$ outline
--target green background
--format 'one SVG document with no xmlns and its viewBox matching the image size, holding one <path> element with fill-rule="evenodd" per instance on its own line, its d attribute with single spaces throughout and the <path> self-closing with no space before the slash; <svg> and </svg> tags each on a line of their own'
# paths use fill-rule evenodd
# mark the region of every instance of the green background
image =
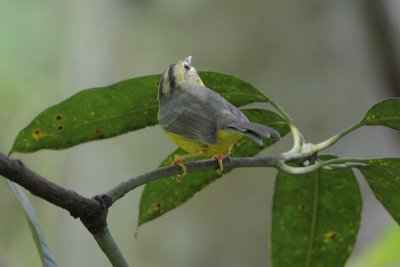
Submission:
<svg viewBox="0 0 400 267">
<path fill-rule="evenodd" d="M 309 141 L 316 143 L 358 121 L 373 104 L 392 95 L 383 74 L 382 61 L 366 11 L 366 1 L 239 1 L 235 0 L 151 1 L 118 1 L 92 0 L 54 1 L 0 0 L 0 152 L 8 153 L 15 137 L 39 112 L 83 89 L 107 85 L 132 77 L 163 72 L 169 64 L 190 55 L 196 68 L 231 73 L 254 84 L 288 111 Z M 272 195 L 276 171 L 256 168 L 236 170 L 209 186 L 182 206 L 154 221 L 143 225 L 135 238 L 139 200 L 142 188 L 127 195 L 112 208 L 109 214 L 109 225 L 128 260 L 138 266 L 270 266 L 269 247 Z M 51 180 L 88 196 L 106 191 L 118 182 L 155 168 L 176 147 L 157 126 L 111 139 L 93 142 L 62 151 L 41 151 L 27 155 L 15 154 L 30 167 Z M 66 212 L 28 194 L 36 208 L 49 244 L 60 266 L 110 266 L 90 234 Z M 386 212 L 373 197 L 365 182 L 361 181 L 364 203 L 360 234 L 348 266 L 365 266 L 366 261 L 377 267 L 396 266 L 400 264 L 399 256 L 389 251 L 398 251 L 399 230 Z M 41 266 L 24 215 L 4 182 L 0 182 L 0 266 Z M 368 127 L 351 134 L 328 152 L 345 156 L 384 157 L 399 156 L 398 133 L 381 127 Z M 266 152 L 277 153 L 288 149 L 292 143 L 289 137 Z"/>
</svg>

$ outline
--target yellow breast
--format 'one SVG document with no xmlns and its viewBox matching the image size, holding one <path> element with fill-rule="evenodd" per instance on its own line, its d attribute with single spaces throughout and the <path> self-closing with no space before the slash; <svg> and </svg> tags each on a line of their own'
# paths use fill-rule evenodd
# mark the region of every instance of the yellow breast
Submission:
<svg viewBox="0 0 400 267">
<path fill-rule="evenodd" d="M 168 135 L 171 140 L 184 150 L 189 153 L 195 153 L 201 155 L 205 157 L 210 157 L 218 155 L 229 155 L 232 145 L 242 137 L 242 134 L 236 132 L 223 130 L 217 130 L 216 136 L 217 138 L 217 145 L 210 145 L 202 143 L 202 142 L 190 139 L 177 135 L 165 130 L 166 134 Z"/>
</svg>

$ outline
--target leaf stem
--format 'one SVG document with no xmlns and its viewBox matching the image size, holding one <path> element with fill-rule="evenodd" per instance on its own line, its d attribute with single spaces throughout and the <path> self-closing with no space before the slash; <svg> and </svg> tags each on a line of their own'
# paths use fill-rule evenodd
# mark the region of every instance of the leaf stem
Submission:
<svg viewBox="0 0 400 267">
<path fill-rule="evenodd" d="M 315 239 L 315 233 L 317 220 L 318 208 L 319 189 L 320 177 L 320 172 L 316 172 L 314 179 L 313 201 L 312 210 L 312 218 L 310 227 L 310 231 L 308 243 L 307 254 L 305 266 L 308 267 L 310 266 Z"/>
<path fill-rule="evenodd" d="M 269 104 L 271 105 L 286 119 L 292 134 L 293 138 L 293 146 L 291 150 L 287 153 L 291 153 L 300 152 L 304 143 L 305 143 L 305 140 L 302 134 L 298 129 L 293 122 L 293 121 L 285 110 L 280 106 L 270 99 L 269 100 Z"/>
<path fill-rule="evenodd" d="M 284 172 L 291 174 L 304 174 L 312 172 L 326 166 L 329 166 L 334 165 L 331 167 L 335 168 L 336 164 L 344 163 L 346 164 L 350 164 L 349 167 L 352 167 L 352 164 L 356 163 L 367 164 L 369 159 L 357 158 L 336 158 L 334 159 L 318 162 L 312 165 L 305 167 L 293 167 L 288 165 L 284 163 L 281 164 L 278 169 Z M 361 165 L 357 165 L 358 168 Z"/>
<path fill-rule="evenodd" d="M 362 122 L 359 122 L 341 132 L 324 141 L 312 146 L 310 149 L 310 153 L 313 154 L 323 150 L 333 145 L 334 144 L 346 135 L 355 130 L 359 128 L 364 125 Z"/>
<path fill-rule="evenodd" d="M 316 154 L 321 151 L 333 145 L 337 142 L 342 138 L 351 132 L 365 125 L 362 121 L 355 124 L 341 132 L 329 138 L 328 139 L 317 144 L 313 144 L 309 143 L 303 144 L 301 151 L 293 151 L 293 149 L 287 152 L 282 153 L 281 156 L 283 161 L 288 161 L 296 159 L 306 158 Z"/>
</svg>

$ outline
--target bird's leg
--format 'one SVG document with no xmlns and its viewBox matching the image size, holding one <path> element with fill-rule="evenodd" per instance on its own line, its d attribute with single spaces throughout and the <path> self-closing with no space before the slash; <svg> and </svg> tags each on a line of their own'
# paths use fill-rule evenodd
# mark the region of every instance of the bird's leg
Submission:
<svg viewBox="0 0 400 267">
<path fill-rule="evenodd" d="M 179 155 L 174 155 L 172 160 L 171 165 L 175 165 L 180 166 L 182 170 L 182 174 L 177 175 L 172 177 L 172 178 L 178 182 L 180 182 L 180 178 L 187 174 L 187 169 L 183 162 L 183 160 L 196 156 L 198 156 L 198 154 L 196 153 L 189 153 L 191 154 Z"/>
<path fill-rule="evenodd" d="M 224 156 L 224 154 L 216 154 L 218 155 L 214 155 L 213 158 L 217 161 L 218 165 L 217 173 L 220 175 L 221 175 L 224 168 L 223 167 L 222 159 Z"/>
<path fill-rule="evenodd" d="M 232 149 L 233 145 L 232 144 L 229 148 L 229 149 L 226 155 L 227 157 L 231 157 L 230 156 Z"/>
</svg>

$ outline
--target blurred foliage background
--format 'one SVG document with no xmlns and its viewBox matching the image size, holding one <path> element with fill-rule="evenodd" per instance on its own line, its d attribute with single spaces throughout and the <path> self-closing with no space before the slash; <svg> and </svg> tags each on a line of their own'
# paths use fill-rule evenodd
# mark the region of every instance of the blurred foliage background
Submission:
<svg viewBox="0 0 400 267">
<path fill-rule="evenodd" d="M 7 154 L 17 133 L 45 108 L 58 102 L 82 89 L 106 85 L 132 77 L 162 72 L 171 63 L 192 54 L 196 69 L 220 71 L 236 75 L 254 84 L 286 109 L 297 123 L 309 142 L 321 141 L 361 119 L 366 110 L 379 100 L 399 94 L 398 72 L 399 50 L 400 2 L 395 0 L 369 1 L 365 0 L 347 1 L 273 1 L 204 0 L 180 1 L 176 0 L 128 1 L 85 0 L 55 1 L 0 0 L 0 151 Z M 140 188 L 127 195 L 109 211 L 109 225 L 128 260 L 138 266 L 269 266 L 269 235 L 270 213 L 275 171 L 260 168 L 235 171 L 206 188 L 187 203 L 153 222 L 143 225 L 135 238 Z M 122 181 L 155 168 L 175 147 L 157 126 L 111 139 L 89 143 L 63 151 L 40 151 L 34 154 L 18 155 L 29 167 L 53 181 L 88 197 L 103 192 Z M 60 266 L 110 266 L 89 233 L 66 212 L 28 194 L 37 210 L 50 246 Z M 348 266 L 400 266 L 400 232 L 394 222 L 372 195 L 365 182 L 361 180 L 364 199 L 363 218 L 359 238 Z M 0 182 L 0 266 L 41 266 L 24 216 L 5 183 Z M 396 132 L 381 128 L 364 128 L 352 134 L 328 151 L 344 156 L 361 156 L 368 157 L 399 156 L 399 137 Z M 291 138 L 287 138 L 266 153 L 277 153 L 290 148 Z"/>
</svg>

